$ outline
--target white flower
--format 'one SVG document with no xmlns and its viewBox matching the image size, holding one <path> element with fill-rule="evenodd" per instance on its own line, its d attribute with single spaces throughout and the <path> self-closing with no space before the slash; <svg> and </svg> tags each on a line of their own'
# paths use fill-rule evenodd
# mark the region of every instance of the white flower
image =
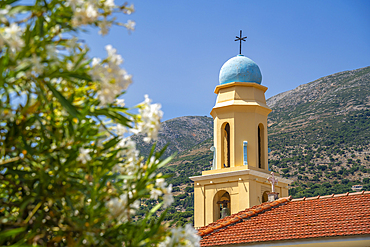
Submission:
<svg viewBox="0 0 370 247">
<path fill-rule="evenodd" d="M 98 25 L 100 29 L 100 30 L 101 31 L 97 32 L 103 36 L 107 35 L 109 31 L 110 26 L 111 28 L 112 23 L 105 18 L 103 19 L 105 20 L 99 21 Z"/>
<path fill-rule="evenodd" d="M 137 164 L 137 160 L 133 157 L 129 157 L 126 162 L 125 167 L 126 168 L 124 174 L 130 175 L 134 175 L 139 169 L 139 165 Z"/>
<path fill-rule="evenodd" d="M 117 173 L 124 174 L 125 170 L 124 163 L 119 163 L 115 165 L 114 166 L 112 170 L 113 173 Z"/>
<path fill-rule="evenodd" d="M 103 73 L 104 73 L 103 68 L 101 65 L 101 59 L 99 58 L 95 58 L 95 56 L 92 60 L 92 69 L 90 70 L 90 74 L 93 80 L 98 81 Z"/>
<path fill-rule="evenodd" d="M 85 164 L 92 159 L 91 158 L 90 156 L 89 153 L 91 150 L 92 149 L 85 149 L 81 147 L 79 150 L 79 155 L 77 159 L 77 161 L 81 161 L 84 165 Z"/>
<path fill-rule="evenodd" d="M 113 45 L 108 45 L 105 47 L 108 54 L 108 57 L 107 57 L 109 65 L 113 66 L 114 67 L 123 63 L 123 60 L 121 56 L 122 55 L 116 54 L 116 49 L 111 46 Z"/>
<path fill-rule="evenodd" d="M 165 190 L 167 191 L 164 193 L 168 194 L 171 194 L 172 192 L 172 184 L 170 184 Z"/>
<path fill-rule="evenodd" d="M 195 247 L 200 246 L 199 240 L 200 241 L 201 239 L 199 235 L 198 235 L 196 230 L 190 224 L 186 224 L 184 231 L 184 237 L 190 245 L 188 246 L 193 246 Z"/>
<path fill-rule="evenodd" d="M 153 166 L 154 165 L 159 163 L 159 160 L 156 159 L 155 156 L 151 156 L 149 160 L 148 166 L 149 168 Z"/>
<path fill-rule="evenodd" d="M 139 200 L 135 200 L 134 202 L 129 205 L 128 204 L 128 199 L 132 197 L 132 193 L 130 197 L 130 192 L 127 194 L 125 193 L 121 195 L 120 196 L 119 198 L 115 198 L 111 199 L 106 203 L 106 207 L 107 207 L 111 215 L 112 219 L 116 219 L 120 222 L 123 223 L 127 221 L 130 215 L 134 215 L 139 208 L 140 206 L 140 202 Z"/>
<path fill-rule="evenodd" d="M 164 241 L 159 243 L 158 246 L 159 247 L 170 247 L 170 246 L 172 247 L 173 245 L 171 242 L 172 238 L 171 240 L 171 237 L 167 236 L 166 237 Z"/>
<path fill-rule="evenodd" d="M 168 184 L 166 183 L 164 178 L 158 178 L 160 179 L 156 179 L 156 187 L 158 187 L 162 189 L 165 189 L 165 186 Z"/>
<path fill-rule="evenodd" d="M 125 6 L 124 10 L 123 11 L 124 13 L 129 15 L 133 13 L 134 11 L 135 13 L 134 6 L 132 3 L 130 6 Z"/>
<path fill-rule="evenodd" d="M 61 32 L 61 26 L 58 24 L 56 25 L 52 27 L 51 27 L 50 31 L 52 32 L 50 33 L 56 34 Z"/>
<path fill-rule="evenodd" d="M 24 61 L 30 65 L 31 67 L 31 71 L 35 73 L 36 74 L 42 74 L 44 71 L 44 66 L 41 61 L 41 58 L 36 55 L 37 54 L 32 54 L 32 56 L 33 57 L 24 59 Z"/>
<path fill-rule="evenodd" d="M 44 67 L 42 63 L 41 62 L 41 58 L 37 56 L 34 54 L 33 53 L 31 60 L 30 58 L 30 63 L 31 61 L 33 71 L 34 71 L 39 74 L 43 73 Z"/>
<path fill-rule="evenodd" d="M 78 43 L 78 39 L 77 37 L 73 37 L 73 38 L 67 40 L 66 43 L 66 47 L 70 49 L 70 51 L 72 51 L 80 46 L 80 43 Z"/>
<path fill-rule="evenodd" d="M 129 137 L 121 139 L 118 144 L 116 146 L 117 149 L 122 149 L 117 153 L 117 157 L 124 157 L 125 161 L 122 163 L 118 163 L 114 168 L 114 172 L 118 172 L 122 174 L 131 175 L 137 174 L 140 168 L 139 159 L 139 152 L 136 148 L 136 143 L 129 138 L 131 137 Z M 139 178 L 142 174 L 138 174 Z"/>
<path fill-rule="evenodd" d="M 88 5 L 86 9 L 86 16 L 90 19 L 95 20 L 98 15 L 98 12 L 93 5 L 88 4 Z"/>
<path fill-rule="evenodd" d="M 92 61 L 92 66 L 95 67 L 99 65 L 100 65 L 101 61 L 101 59 L 100 58 L 96 58 L 94 57 Z"/>
<path fill-rule="evenodd" d="M 124 126 L 120 124 L 116 124 L 118 125 L 112 127 L 112 129 L 115 133 L 118 136 L 122 136 L 127 132 L 128 132 L 127 128 Z"/>
<path fill-rule="evenodd" d="M 105 0 L 104 3 L 104 7 L 108 8 L 110 11 L 117 6 L 115 5 L 114 0 Z"/>
<path fill-rule="evenodd" d="M 133 21 L 131 20 L 127 20 L 129 21 L 125 24 L 123 25 L 130 31 L 134 31 L 135 29 L 135 25 L 137 24 Z"/>
<path fill-rule="evenodd" d="M 72 7 L 73 13 L 72 24 L 76 27 L 78 26 L 90 24 L 98 20 L 99 14 L 97 7 L 93 3 L 92 5 L 90 0 L 90 2 L 87 2 L 73 1 L 70 0 L 66 3 Z"/>
<path fill-rule="evenodd" d="M 8 44 L 12 52 L 14 52 L 21 49 L 24 45 L 24 42 L 22 38 L 21 37 L 23 34 L 23 30 L 15 23 L 10 23 L 12 24 L 8 27 L 5 27 L 2 35 L 0 32 L 0 36 L 2 36 L 2 42 L 4 42 Z"/>
<path fill-rule="evenodd" d="M 128 200 L 127 195 L 128 194 L 122 194 L 119 198 L 115 198 L 111 199 L 106 203 L 106 207 L 108 208 L 110 213 L 111 213 L 112 217 L 117 219 L 118 220 L 123 222 L 127 220 L 127 212 L 126 214 L 127 207 L 126 209 Z"/>
<path fill-rule="evenodd" d="M 113 103 L 117 95 L 121 94 L 124 89 L 125 91 L 131 83 L 131 75 L 128 75 L 126 71 L 118 66 L 123 63 L 122 57 L 118 54 L 116 54 L 116 50 L 111 45 L 107 45 L 106 50 L 108 54 L 107 61 L 104 65 L 101 64 L 99 59 L 93 59 L 92 63 L 92 67 L 90 71 L 91 76 L 94 81 L 100 81 L 100 91 L 98 92 L 98 96 L 101 105 L 105 105 L 111 103 Z"/>
<path fill-rule="evenodd" d="M 145 101 L 140 104 L 139 105 L 139 113 L 141 118 L 140 119 L 137 124 L 132 130 L 133 133 L 142 133 L 148 135 L 143 140 L 148 143 L 153 139 L 156 140 L 158 136 L 158 132 L 160 128 L 160 121 L 164 113 L 160 110 L 161 106 L 160 104 L 151 104 L 150 105 L 151 101 L 148 96 L 149 95 L 145 95 Z"/>
<path fill-rule="evenodd" d="M 125 105 L 124 99 L 116 99 L 115 101 L 116 105 L 120 107 L 124 107 Z"/>
<path fill-rule="evenodd" d="M 50 44 L 46 45 L 46 51 L 49 58 L 53 60 L 57 60 L 58 58 L 58 53 L 55 45 L 53 44 Z"/>
<path fill-rule="evenodd" d="M 135 214 L 136 210 L 138 210 L 140 207 L 140 202 L 139 200 L 135 200 L 130 206 L 131 210 L 130 208 L 130 212 L 132 215 Z"/>
<path fill-rule="evenodd" d="M 6 5 L 4 9 L 0 9 L 0 21 L 4 23 L 6 23 L 8 18 L 7 17 L 8 14 L 10 9 L 11 9 L 11 6 L 10 5 Z"/>
<path fill-rule="evenodd" d="M 178 227 L 171 230 L 171 235 L 166 237 L 166 239 L 157 246 L 164 247 L 180 246 L 195 247 L 199 247 L 200 245 L 200 236 L 198 235 L 196 230 L 189 224 L 188 224 L 184 227 L 186 228 L 180 227 Z"/>
<path fill-rule="evenodd" d="M 167 188 L 163 189 L 165 190 L 165 193 L 163 197 L 164 202 L 163 207 L 166 208 L 170 206 L 174 201 L 174 199 L 172 193 L 172 184 L 170 184 Z"/>
<path fill-rule="evenodd" d="M 14 38 L 14 36 L 21 36 L 18 34 L 22 32 L 22 29 L 15 23 L 11 23 L 10 27 L 7 27 L 4 29 L 6 34 L 6 38 Z"/>
<path fill-rule="evenodd" d="M 0 16 L 4 16 L 8 14 L 10 9 L 11 9 L 11 6 L 10 5 L 6 5 L 4 9 L 0 9 Z"/>
<path fill-rule="evenodd" d="M 110 84 L 105 82 L 101 84 L 101 88 L 99 92 L 98 91 L 98 96 L 101 105 L 105 105 L 110 103 L 116 98 L 117 92 L 111 92 L 114 91 L 110 88 Z"/>
<path fill-rule="evenodd" d="M 84 2 L 84 0 L 67 0 L 66 2 L 66 6 L 71 6 L 72 8 L 73 9 L 77 7 L 77 6 L 81 6 Z"/>
<path fill-rule="evenodd" d="M 126 138 L 124 138 L 118 143 L 116 147 L 124 149 L 124 152 L 120 155 L 124 155 L 128 157 L 133 157 L 137 158 L 139 152 L 136 149 L 136 142 L 130 139 L 132 138 L 128 137 Z"/>
<path fill-rule="evenodd" d="M 73 67 L 74 69 L 74 64 L 73 63 L 69 61 L 66 66 L 67 66 L 67 70 L 70 71 L 72 71 Z"/>
<path fill-rule="evenodd" d="M 24 41 L 20 39 L 8 39 L 10 40 L 6 40 L 6 42 L 10 47 L 10 48 L 13 53 L 21 49 L 24 45 Z"/>
<path fill-rule="evenodd" d="M 158 200 L 158 197 L 162 195 L 163 194 L 161 190 L 153 189 L 150 191 L 150 198 L 156 200 Z"/>
</svg>

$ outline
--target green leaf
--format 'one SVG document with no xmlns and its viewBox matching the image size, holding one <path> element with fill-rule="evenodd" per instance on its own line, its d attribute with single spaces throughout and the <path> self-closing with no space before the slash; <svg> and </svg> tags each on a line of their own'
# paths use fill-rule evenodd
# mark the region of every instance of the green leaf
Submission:
<svg viewBox="0 0 370 247">
<path fill-rule="evenodd" d="M 39 17 L 37 21 L 38 22 L 40 37 L 44 36 L 44 23 L 45 19 L 43 17 Z"/>
<path fill-rule="evenodd" d="M 34 198 L 32 197 L 28 197 L 27 199 L 23 198 L 23 202 L 20 207 L 19 211 L 22 212 L 23 212 L 23 211 L 30 202 L 34 200 Z"/>
<path fill-rule="evenodd" d="M 23 135 L 22 134 L 22 139 L 25 149 L 27 152 L 28 153 L 33 155 L 34 154 L 33 150 L 28 144 L 25 136 Z"/>
<path fill-rule="evenodd" d="M 157 168 L 163 167 L 165 165 L 171 161 L 175 156 L 175 155 L 175 154 L 168 157 L 164 160 L 160 162 L 157 166 Z"/>
<path fill-rule="evenodd" d="M 0 239 L 10 237 L 12 237 L 20 233 L 25 231 L 26 229 L 25 227 L 22 227 L 14 229 L 6 230 L 0 233 Z"/>
<path fill-rule="evenodd" d="M 114 138 L 106 143 L 105 142 L 103 150 L 107 150 L 112 147 L 116 145 L 120 140 L 120 139 L 116 137 Z"/>
<path fill-rule="evenodd" d="M 163 221 L 165 216 L 167 213 L 168 209 L 167 209 L 163 212 L 162 212 L 161 216 L 154 221 L 151 221 L 150 225 L 149 223 L 149 231 L 144 232 L 143 236 L 141 238 L 142 240 L 137 244 L 140 246 L 148 246 L 152 245 L 150 243 L 154 241 L 155 243 L 155 240 L 151 237 L 155 236 L 158 231 L 160 226 Z M 146 223 L 152 215 L 152 214 L 149 213 L 148 216 L 149 216 L 147 220 L 147 216 L 141 223 L 143 228 L 145 229 Z M 162 203 L 155 206 L 151 211 L 155 209 L 156 208 L 158 208 L 159 209 L 161 205 L 162 207 L 163 201 Z M 154 210 L 153 215 L 155 212 Z"/>
<path fill-rule="evenodd" d="M 166 150 L 168 146 L 168 144 L 166 144 L 160 151 L 156 153 L 156 158 L 160 158 L 164 153 Z M 177 153 L 176 151 L 173 155 L 174 158 L 177 154 Z"/>
<path fill-rule="evenodd" d="M 116 112 L 111 110 L 112 109 L 95 109 L 94 111 L 89 113 L 89 115 L 92 115 L 97 117 L 100 116 L 106 116 L 115 120 L 119 121 L 119 123 L 125 126 L 128 126 L 127 123 L 131 122 L 128 118 Z"/>
<path fill-rule="evenodd" d="M 81 62 L 85 56 L 87 52 L 86 50 L 86 52 L 82 52 L 79 57 L 75 64 L 75 66 L 74 70 L 78 69 L 80 65 Z"/>
<path fill-rule="evenodd" d="M 8 15 L 12 15 L 23 12 L 28 11 L 32 9 L 32 6 L 22 5 L 18 5 L 20 6 L 16 6 L 11 9 L 10 10 L 8 14 Z M 6 3 L 8 4 L 10 4 L 16 1 L 6 1 L 11 3 Z"/>
<path fill-rule="evenodd" d="M 115 178 L 119 179 L 123 179 L 121 180 L 127 179 L 131 179 L 135 176 L 131 175 L 119 175 Z"/>
<path fill-rule="evenodd" d="M 60 102 L 65 109 L 74 117 L 79 118 L 80 116 L 79 112 L 77 110 L 62 94 L 53 87 L 50 83 L 46 83 L 46 84 L 50 90 L 51 90 L 54 95 Z"/>
<path fill-rule="evenodd" d="M 19 0 L 3 0 L 1 1 L 0 2 L 0 7 L 3 8 L 7 5 L 9 5 Z"/>
<path fill-rule="evenodd" d="M 80 74 L 72 72 L 68 73 L 64 72 L 66 73 L 62 73 L 65 75 L 69 77 L 72 77 L 78 79 L 84 80 L 91 81 L 91 77 L 88 76 L 84 74 Z"/>
<path fill-rule="evenodd" d="M 160 209 L 164 202 L 162 202 L 158 204 L 152 208 L 146 216 L 144 220 L 141 222 L 145 224 L 148 219 L 157 211 Z"/>
</svg>

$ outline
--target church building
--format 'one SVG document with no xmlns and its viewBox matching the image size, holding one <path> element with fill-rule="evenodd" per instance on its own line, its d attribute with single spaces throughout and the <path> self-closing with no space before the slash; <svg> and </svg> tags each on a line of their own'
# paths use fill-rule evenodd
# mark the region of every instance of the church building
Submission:
<svg viewBox="0 0 370 247">
<path fill-rule="evenodd" d="M 280 177 L 271 177 L 269 181 L 273 181 L 273 192 L 268 179 L 270 175 L 268 160 L 267 117 L 271 110 L 266 104 L 265 94 L 267 87 L 261 85 L 262 77 L 260 70 L 257 64 L 246 56 L 240 54 L 230 59 L 222 66 L 219 76 L 219 84 L 214 91 L 217 95 L 216 103 L 211 112 L 214 122 L 214 145 L 211 149 L 214 153 L 213 165 L 212 170 L 203 171 L 201 176 L 190 177 L 194 184 L 194 227 L 199 228 L 214 222 L 223 217 L 268 201 L 269 194 L 274 198 L 278 196 L 287 197 L 289 186 L 292 180 Z"/>
<path fill-rule="evenodd" d="M 289 186 L 293 181 L 272 173 L 269 168 L 268 159 L 267 116 L 272 111 L 266 104 L 265 94 L 267 87 L 261 85 L 262 78 L 260 70 L 256 63 L 241 54 L 230 59 L 222 66 L 219 76 L 219 84 L 214 91 L 217 95 L 216 103 L 211 112 L 214 122 L 214 145 L 211 149 L 214 153 L 212 170 L 203 171 L 201 176 L 189 177 L 194 183 L 194 225 L 201 237 L 200 246 L 209 246 L 239 247 L 246 246 L 299 246 L 303 247 L 312 246 L 370 246 L 370 192 L 360 192 L 295 199 L 289 196 Z"/>
</svg>

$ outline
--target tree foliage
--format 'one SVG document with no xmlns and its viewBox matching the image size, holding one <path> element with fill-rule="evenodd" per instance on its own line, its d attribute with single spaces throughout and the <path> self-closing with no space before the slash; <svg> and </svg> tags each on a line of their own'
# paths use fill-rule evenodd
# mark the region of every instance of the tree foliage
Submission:
<svg viewBox="0 0 370 247">
<path fill-rule="evenodd" d="M 108 45 L 106 59 L 88 58 L 89 47 L 81 43 L 78 36 L 85 28 L 98 27 L 100 34 L 106 35 L 112 25 L 123 26 L 133 31 L 135 23 L 129 20 L 125 23 L 116 22 L 115 14 L 131 14 L 134 10 L 133 5 L 115 5 L 113 0 L 106 1 L 94 0 L 36 0 L 33 5 L 25 5 L 24 1 L 8 0 L 0 2 L 0 207 L 0 245 L 19 246 L 140 246 L 158 245 L 163 246 L 184 245 L 199 246 L 199 238 L 191 226 L 169 230 L 162 223 L 166 210 L 157 213 L 159 209 L 168 207 L 174 200 L 171 193 L 172 187 L 164 181 L 168 176 L 157 173 L 157 169 L 165 165 L 171 158 L 161 159 L 164 150 L 154 153 L 154 147 L 147 158 L 141 157 L 130 135 L 144 134 L 148 142 L 156 138 L 162 113 L 159 104 L 152 104 L 146 95 L 144 102 L 132 108 L 139 110 L 137 114 L 130 113 L 120 97 L 131 83 L 131 77 L 121 66 L 123 59 L 112 46 Z M 161 201 L 149 211 L 144 212 L 140 221 L 134 219 L 144 197 Z"/>
</svg>

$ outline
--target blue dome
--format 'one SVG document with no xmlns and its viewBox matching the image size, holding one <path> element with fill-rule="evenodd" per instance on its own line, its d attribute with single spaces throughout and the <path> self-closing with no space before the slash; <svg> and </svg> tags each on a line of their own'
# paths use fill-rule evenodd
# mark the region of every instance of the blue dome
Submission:
<svg viewBox="0 0 370 247">
<path fill-rule="evenodd" d="M 253 61 L 247 57 L 243 55 L 237 55 L 226 62 L 222 67 L 220 71 L 219 78 L 219 83 L 224 84 L 232 82 L 248 82 L 261 84 L 262 76 L 259 68 L 257 64 Z"/>
</svg>

